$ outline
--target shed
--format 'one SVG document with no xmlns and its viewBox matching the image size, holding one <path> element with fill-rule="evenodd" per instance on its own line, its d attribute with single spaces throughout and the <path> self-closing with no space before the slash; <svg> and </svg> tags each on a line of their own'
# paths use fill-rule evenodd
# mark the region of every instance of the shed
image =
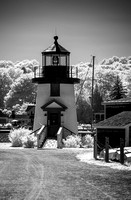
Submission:
<svg viewBox="0 0 131 200">
<path fill-rule="evenodd" d="M 129 146 L 131 146 L 131 111 L 125 111 L 118 114 L 104 120 L 100 122 L 95 125 L 96 129 L 96 135 L 97 145 L 97 149 L 100 151 L 103 147 L 104 149 L 105 143 L 105 137 L 109 137 L 109 145 L 113 148 L 121 147 L 120 146 L 120 138 L 122 138 L 124 139 L 124 143 L 126 147 Z"/>
<path fill-rule="evenodd" d="M 128 97 L 124 98 L 114 100 L 106 101 L 105 101 L 101 104 L 104 105 L 104 115 L 105 119 L 106 119 L 124 111 L 131 111 L 131 97 Z"/>
<path fill-rule="evenodd" d="M 29 124 L 33 127 L 34 120 L 35 108 L 35 104 L 29 104 L 27 107 L 26 112 L 28 116 L 29 120 Z"/>
</svg>

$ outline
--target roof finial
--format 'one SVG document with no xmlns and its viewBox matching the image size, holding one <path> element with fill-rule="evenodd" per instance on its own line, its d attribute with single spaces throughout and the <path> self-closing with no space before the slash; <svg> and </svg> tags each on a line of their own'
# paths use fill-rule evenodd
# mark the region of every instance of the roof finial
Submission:
<svg viewBox="0 0 131 200">
<path fill-rule="evenodd" d="M 54 44 L 58 44 L 57 39 L 58 41 L 58 36 L 54 36 L 54 41 L 55 39 Z"/>
</svg>

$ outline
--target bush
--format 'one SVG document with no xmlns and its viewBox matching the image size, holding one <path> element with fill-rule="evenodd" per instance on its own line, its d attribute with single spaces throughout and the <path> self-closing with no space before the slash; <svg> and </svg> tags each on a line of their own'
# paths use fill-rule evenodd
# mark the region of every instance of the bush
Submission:
<svg viewBox="0 0 131 200">
<path fill-rule="evenodd" d="M 88 135 L 83 136 L 83 137 L 76 135 L 71 135 L 69 136 L 65 139 L 63 141 L 65 147 L 70 148 L 77 148 L 81 147 L 88 148 L 92 148 L 93 146 L 93 140 L 92 136 Z"/>
<path fill-rule="evenodd" d="M 13 147 L 22 147 L 23 145 L 22 138 L 26 136 L 27 135 L 29 135 L 31 131 L 27 129 L 23 128 L 19 128 L 21 129 L 16 129 L 12 130 L 9 134 L 9 139 L 11 142 Z"/>
<path fill-rule="evenodd" d="M 79 148 L 81 145 L 81 137 L 77 135 L 69 135 L 71 136 L 67 136 L 67 138 L 63 140 L 64 146 L 68 148 Z"/>
<path fill-rule="evenodd" d="M 34 148 L 36 146 L 37 142 L 37 138 L 33 135 L 27 135 L 22 138 L 22 143 L 25 148 Z"/>
<path fill-rule="evenodd" d="M 88 148 L 92 148 L 93 146 L 93 137 L 90 135 L 86 135 L 82 137 L 82 143 L 83 147 Z"/>
</svg>

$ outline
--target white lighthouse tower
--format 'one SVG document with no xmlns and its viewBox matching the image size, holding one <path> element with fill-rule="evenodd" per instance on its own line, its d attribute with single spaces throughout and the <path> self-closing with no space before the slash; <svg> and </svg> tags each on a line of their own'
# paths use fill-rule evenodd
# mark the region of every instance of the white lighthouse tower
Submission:
<svg viewBox="0 0 131 200">
<path fill-rule="evenodd" d="M 40 128 L 41 124 L 46 126 L 46 138 L 57 138 L 57 133 L 60 127 L 64 128 L 63 129 L 63 138 L 72 133 L 77 134 L 77 120 L 75 100 L 74 89 L 74 84 L 79 83 L 79 79 L 73 76 L 72 72 L 72 68 L 70 66 L 70 52 L 57 43 L 58 38 L 56 35 L 54 38 L 54 44 L 49 47 L 42 52 L 42 67 L 39 68 L 39 72 L 34 74 L 33 82 L 38 84 L 35 112 L 34 123 L 33 127 L 34 131 Z"/>
</svg>

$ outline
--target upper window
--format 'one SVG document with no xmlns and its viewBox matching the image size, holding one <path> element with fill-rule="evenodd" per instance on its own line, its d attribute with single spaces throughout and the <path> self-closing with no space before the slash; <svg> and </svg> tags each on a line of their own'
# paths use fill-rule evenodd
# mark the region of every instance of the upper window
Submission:
<svg viewBox="0 0 131 200">
<path fill-rule="evenodd" d="M 51 87 L 50 90 L 50 96 L 60 96 L 60 84 L 58 83 L 51 83 L 50 86 Z"/>
</svg>

